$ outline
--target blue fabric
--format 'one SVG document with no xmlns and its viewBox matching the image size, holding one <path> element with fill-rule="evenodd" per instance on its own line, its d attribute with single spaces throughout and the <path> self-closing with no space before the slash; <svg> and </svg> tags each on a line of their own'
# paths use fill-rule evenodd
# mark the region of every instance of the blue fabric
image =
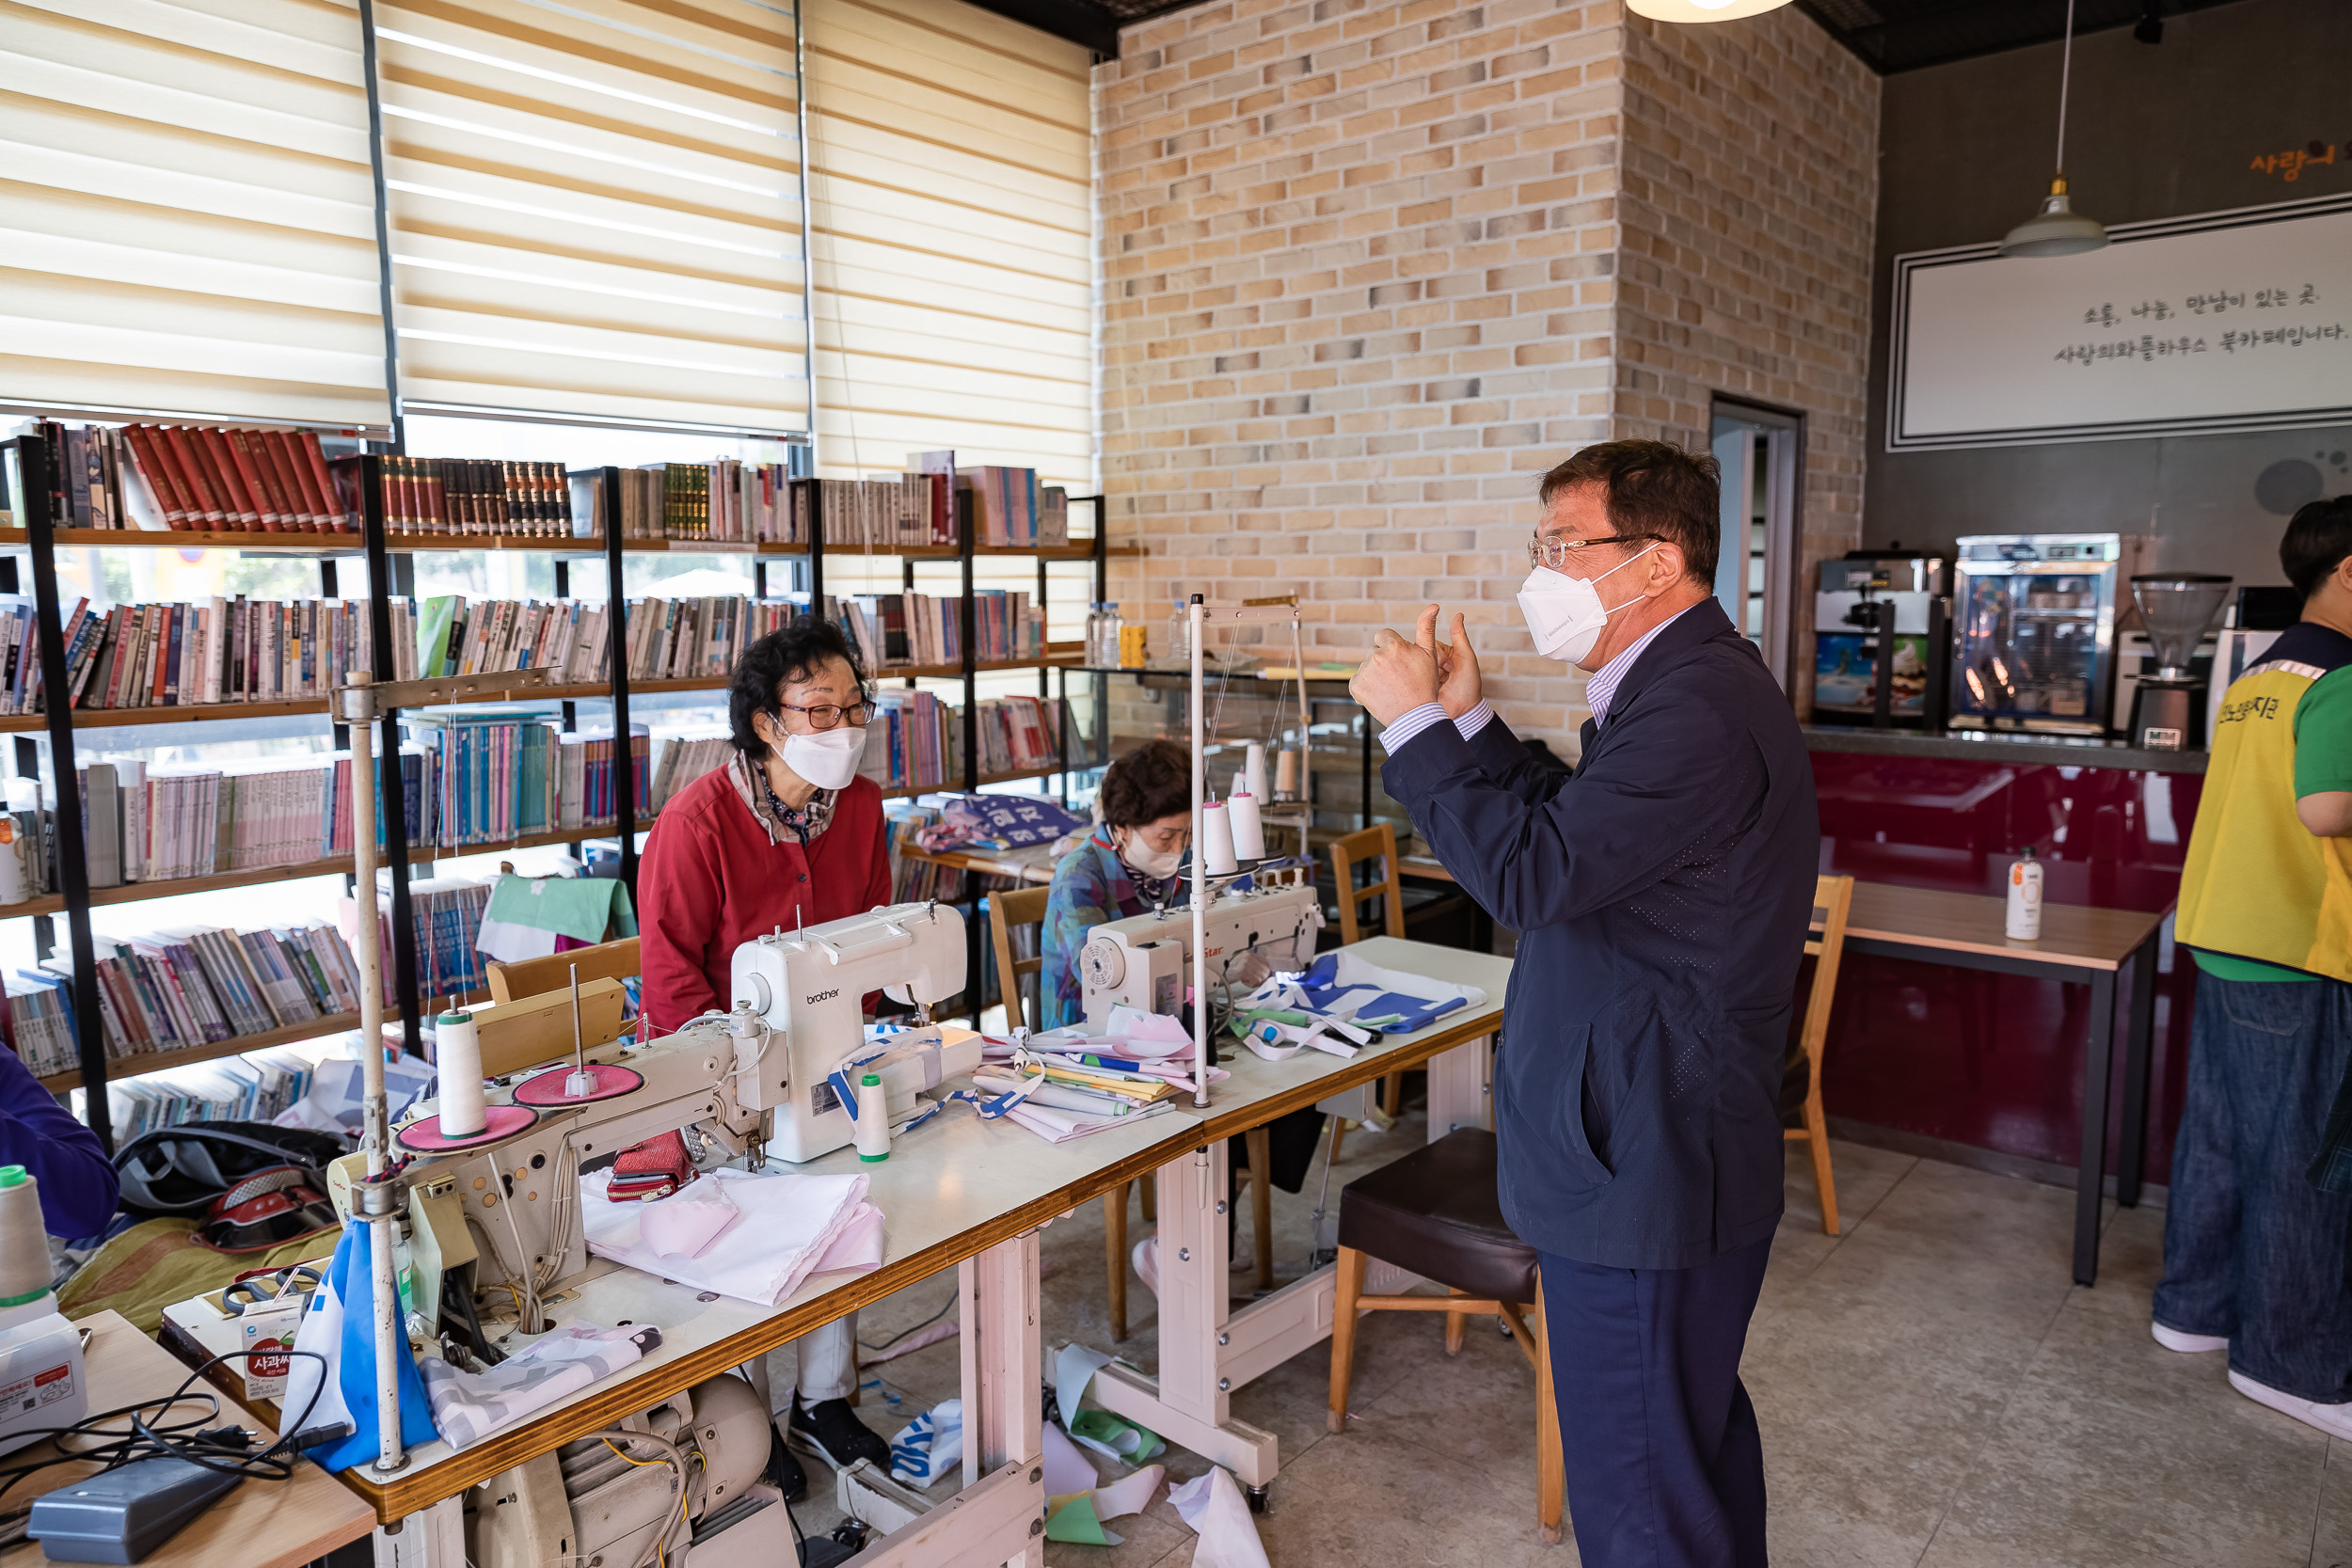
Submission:
<svg viewBox="0 0 2352 1568">
<path fill-rule="evenodd" d="M 1396 1022 L 1374 1024 L 1385 1033 L 1405 1033 L 1419 1030 L 1440 1016 L 1468 1005 L 1465 998 L 1455 997 L 1433 1000 L 1403 993 L 1379 991 L 1375 986 L 1357 985 L 1342 990 L 1334 987 L 1338 959 L 1335 952 L 1320 956 L 1302 978 L 1300 989 L 1308 1008 L 1326 1012 L 1343 1002 L 1354 1004 L 1353 1017 L 1373 1020 L 1397 1015 Z"/>
<path fill-rule="evenodd" d="M 375 1460 L 380 1449 L 375 1385 L 370 1226 L 356 1222 L 346 1225 L 329 1266 L 326 1282 L 342 1305 L 343 1320 L 333 1371 L 342 1399 L 357 1429 L 351 1436 L 311 1450 L 310 1455 L 327 1471 L 338 1471 Z M 410 1449 L 436 1440 L 438 1434 L 405 1329 L 396 1336 L 398 1411 L 404 1445 Z"/>
<path fill-rule="evenodd" d="M 2164 1275 L 2152 1303 L 2155 1321 L 2177 1331 L 2229 1338 L 2231 1368 L 2264 1386 L 2320 1403 L 2352 1401 L 2352 1287 L 2346 1280 L 2346 1245 L 2352 1235 L 2352 1195 L 2319 1191 L 2305 1177 L 2321 1149 L 2329 1105 L 2352 1063 L 2352 988 L 2332 980 L 2308 986 L 2236 981 L 2199 974 L 2185 1101 L 2176 1140 L 2164 1237 Z"/>
<path fill-rule="evenodd" d="M 1772 1245 L 1769 1236 L 1685 1270 L 1609 1269 L 1549 1254 L 1540 1254 L 1545 1313 L 1562 1437 L 1565 1487 L 1579 1558 L 1584 1568 L 1766 1568 L 1766 1489 L 1756 1411 L 1737 1372 Z"/>
<path fill-rule="evenodd" d="M 1777 1106 L 1790 1011 L 1816 884 L 1819 826 L 1810 760 L 1787 701 L 1754 649 L 1711 600 L 1675 618 L 1624 677 L 1608 726 L 1585 725 L 1581 766 L 1565 780 L 1548 773 L 1499 720 L 1467 743 L 1448 725 L 1431 728 L 1386 762 L 1382 779 L 1437 856 L 1495 921 L 1520 933 L 1494 1077 L 1502 1209 L 1512 1228 L 1534 1247 L 1588 1262 L 1629 1268 L 1684 1268 L 1770 1236 L 1782 1212 L 1783 1132 Z"/>
<path fill-rule="evenodd" d="M 0 1164 L 21 1164 L 36 1179 L 47 1233 L 71 1240 L 102 1236 L 116 1214 L 119 1179 L 95 1134 L 45 1090 L 14 1052 L 0 1047 Z"/>
</svg>

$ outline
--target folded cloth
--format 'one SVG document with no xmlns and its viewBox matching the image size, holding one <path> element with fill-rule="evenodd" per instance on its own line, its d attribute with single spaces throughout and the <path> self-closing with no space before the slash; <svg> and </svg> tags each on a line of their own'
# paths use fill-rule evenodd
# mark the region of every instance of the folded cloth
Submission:
<svg viewBox="0 0 2352 1568">
<path fill-rule="evenodd" d="M 642 1235 L 643 1203 L 612 1201 L 607 1195 L 610 1172 L 589 1172 L 579 1179 L 581 1220 L 590 1252 L 669 1280 L 763 1306 L 779 1306 L 815 1271 L 864 1205 L 868 1181 L 863 1173 L 838 1176 L 757 1174 L 722 1168 L 707 1179 L 743 1216 L 697 1258 L 665 1258 Z"/>
<path fill-rule="evenodd" d="M 881 1266 L 884 1257 L 885 1227 L 883 1212 L 871 1204 L 861 1202 L 810 1273 L 826 1274 L 840 1272 L 866 1273 Z"/>
<path fill-rule="evenodd" d="M 1344 1018 L 1372 1021 L 1388 1032 L 1408 1032 L 1419 1029 L 1443 1014 L 1464 1006 L 1483 1006 L 1487 999 L 1482 988 L 1441 981 L 1419 974 L 1378 967 L 1344 948 L 1320 956 L 1297 983 L 1305 1006 Z M 1394 1022 L 1377 1023 L 1379 1020 L 1392 1017 Z"/>
<path fill-rule="evenodd" d="M 458 1450 L 628 1366 L 661 1343 L 659 1328 L 600 1327 L 584 1323 L 560 1326 L 494 1368 L 480 1373 L 466 1373 L 436 1356 L 421 1357 L 418 1366 L 439 1433 Z"/>
<path fill-rule="evenodd" d="M 667 1262 L 701 1257 L 718 1238 L 736 1225 L 742 1215 L 716 1182 L 701 1182 L 666 1197 L 641 1202 L 640 1239 Z"/>
<path fill-rule="evenodd" d="M 963 1444 L 961 1400 L 947 1400 L 916 1418 L 893 1439 L 891 1447 L 891 1475 L 901 1483 L 928 1488 L 961 1462 Z"/>
</svg>

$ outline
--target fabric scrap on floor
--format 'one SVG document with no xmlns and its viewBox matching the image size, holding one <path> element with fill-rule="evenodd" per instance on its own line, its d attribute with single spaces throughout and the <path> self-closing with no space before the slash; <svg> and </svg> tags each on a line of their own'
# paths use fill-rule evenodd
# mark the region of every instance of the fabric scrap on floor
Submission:
<svg viewBox="0 0 2352 1568">
<path fill-rule="evenodd" d="M 1098 1452 L 1131 1465 L 1143 1463 L 1165 1449 L 1166 1445 L 1155 1432 L 1104 1410 L 1082 1408 L 1082 1402 L 1096 1372 L 1114 1359 L 1111 1355 L 1073 1342 L 1063 1346 L 1056 1356 L 1056 1398 L 1064 1432 L 1076 1442 Z"/>
<path fill-rule="evenodd" d="M 891 1472 L 894 1479 L 907 1485 L 928 1488 L 961 1463 L 964 1439 L 960 1398 L 942 1402 L 902 1429 L 891 1444 Z"/>
<path fill-rule="evenodd" d="M 1270 1568 L 1269 1560 L 1241 1492 L 1230 1471 L 1216 1466 L 1202 1476 L 1170 1490 L 1169 1500 L 1183 1521 L 1199 1538 L 1191 1568 Z"/>
</svg>

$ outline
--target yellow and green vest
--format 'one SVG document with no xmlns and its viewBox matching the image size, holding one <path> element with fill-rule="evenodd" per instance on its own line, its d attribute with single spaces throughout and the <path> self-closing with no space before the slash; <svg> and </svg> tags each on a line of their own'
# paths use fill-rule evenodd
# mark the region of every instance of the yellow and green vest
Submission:
<svg viewBox="0 0 2352 1568">
<path fill-rule="evenodd" d="M 2329 667 L 2296 659 L 2298 639 L 2291 629 L 2270 649 L 2270 657 L 2231 685 L 2224 695 L 2186 859 L 2175 927 L 2178 941 L 2195 948 L 2344 980 L 2352 979 L 2352 890 L 2340 867 L 2331 890 L 2328 856 L 2338 846 L 2309 833 L 2296 814 L 2296 706 Z"/>
</svg>

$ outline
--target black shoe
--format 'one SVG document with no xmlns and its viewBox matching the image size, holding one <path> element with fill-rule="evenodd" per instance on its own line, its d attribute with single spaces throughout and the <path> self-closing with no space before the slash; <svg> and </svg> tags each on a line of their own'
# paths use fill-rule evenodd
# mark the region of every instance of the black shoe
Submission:
<svg viewBox="0 0 2352 1568">
<path fill-rule="evenodd" d="M 865 1458 L 887 1471 L 891 1458 L 887 1443 L 859 1420 L 845 1399 L 826 1400 L 803 1406 L 796 1398 L 790 1418 L 791 1430 L 813 1440 L 835 1467 L 845 1469 Z"/>
<path fill-rule="evenodd" d="M 767 1479 L 778 1488 L 787 1505 L 805 1499 L 809 1489 L 807 1473 L 797 1456 L 792 1453 L 771 1423 L 771 1446 Z"/>
</svg>

